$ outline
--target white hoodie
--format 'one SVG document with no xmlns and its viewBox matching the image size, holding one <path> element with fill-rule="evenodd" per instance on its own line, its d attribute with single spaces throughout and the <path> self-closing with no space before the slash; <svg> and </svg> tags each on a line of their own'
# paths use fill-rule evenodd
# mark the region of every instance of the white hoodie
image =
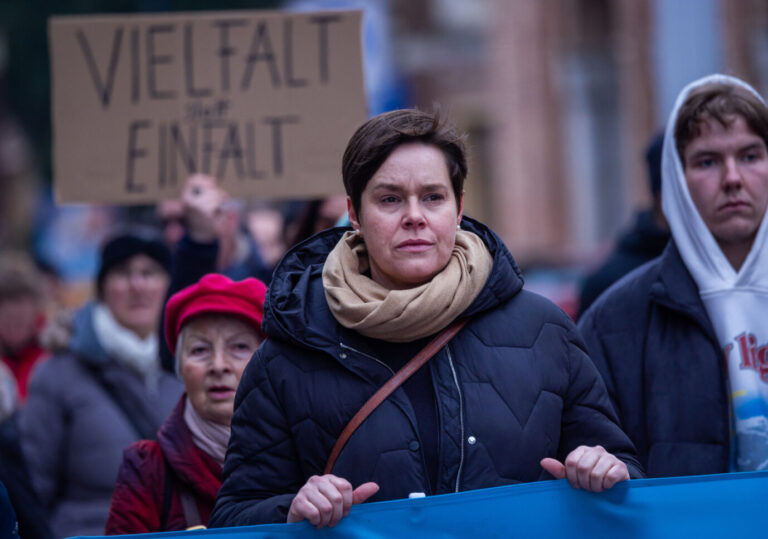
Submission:
<svg viewBox="0 0 768 539">
<path fill-rule="evenodd" d="M 735 460 L 731 466 L 738 471 L 768 469 L 768 244 L 768 219 L 763 218 L 751 249 L 739 271 L 734 270 L 696 209 L 689 193 L 681 161 L 677 152 L 674 131 L 679 109 L 693 89 L 706 84 L 723 83 L 744 87 L 759 97 L 753 88 L 738 79 L 723 75 L 711 75 L 691 83 L 680 92 L 666 127 L 662 159 L 662 191 L 663 209 L 677 247 L 685 264 L 697 285 L 704 305 L 723 349 L 728 371 Z"/>
</svg>

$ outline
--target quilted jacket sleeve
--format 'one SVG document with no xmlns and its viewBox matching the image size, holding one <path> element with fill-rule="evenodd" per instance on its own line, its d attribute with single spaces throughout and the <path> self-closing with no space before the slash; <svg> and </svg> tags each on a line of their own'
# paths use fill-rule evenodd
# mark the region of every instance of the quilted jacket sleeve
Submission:
<svg viewBox="0 0 768 539">
<path fill-rule="evenodd" d="M 583 343 L 575 328 L 570 324 L 568 330 L 569 364 L 569 382 L 564 405 L 561 443 L 558 457 L 562 460 L 574 449 L 580 445 L 595 446 L 599 444 L 625 462 L 632 478 L 644 477 L 644 472 L 636 457 L 636 451 L 628 436 L 623 431 L 613 405 L 610 400 L 604 383 L 595 365 L 587 354 Z"/>
<path fill-rule="evenodd" d="M 155 441 L 142 440 L 131 445 L 124 451 L 123 460 L 119 470 L 105 531 L 107 535 L 143 533 L 161 531 L 160 514 L 165 483 L 165 470 L 163 458 L 159 445 Z"/>
<path fill-rule="evenodd" d="M 276 346 L 268 340 L 258 351 L 244 372 L 236 399 L 229 446 L 223 473 L 223 482 L 208 527 L 222 527 L 285 522 L 292 499 L 306 480 L 301 471 L 289 424 L 281 404 L 281 399 L 270 377 L 269 358 L 276 352 Z"/>
<path fill-rule="evenodd" d="M 649 444 L 647 426 L 650 419 L 646 416 L 645 373 L 645 358 L 646 341 L 649 331 L 646 309 L 640 307 L 635 294 L 630 295 L 614 293 L 610 297 L 602 298 L 589 309 L 579 321 L 578 328 L 585 341 L 589 355 L 600 373 L 607 387 L 609 396 L 619 416 L 622 427 L 634 443 L 641 463 L 648 463 Z M 633 310 L 618 308 L 626 305 L 634 305 Z M 643 289 L 643 282 L 637 288 Z"/>
<path fill-rule="evenodd" d="M 40 500 L 49 511 L 56 505 L 62 487 L 61 480 L 65 468 L 66 442 L 66 430 L 68 426 L 70 412 L 65 393 L 67 385 L 60 383 L 61 377 L 54 358 L 40 364 L 30 382 L 29 395 L 26 405 L 21 409 L 19 417 L 19 426 L 24 457 L 27 462 L 33 486 Z"/>
<path fill-rule="evenodd" d="M 605 345 L 597 328 L 597 320 L 598 313 L 597 309 L 593 307 L 586 312 L 579 320 L 578 329 L 585 342 L 588 353 L 598 370 L 606 386 L 609 396 L 618 410 L 618 403 L 616 397 L 616 386 L 612 368 L 610 362 L 610 354 L 606 352 Z"/>
</svg>

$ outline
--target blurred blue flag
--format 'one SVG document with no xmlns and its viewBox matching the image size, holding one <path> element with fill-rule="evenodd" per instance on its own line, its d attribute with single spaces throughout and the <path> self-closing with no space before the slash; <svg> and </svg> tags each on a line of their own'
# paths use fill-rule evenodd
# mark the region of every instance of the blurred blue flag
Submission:
<svg viewBox="0 0 768 539">
<path fill-rule="evenodd" d="M 622 483 L 603 493 L 593 493 L 572 489 L 565 480 L 522 484 L 431 497 L 366 504 L 354 507 L 349 515 L 335 527 L 317 530 L 307 523 L 266 525 L 183 532 L 143 534 L 142 538 L 198 537 L 228 539 L 289 538 L 376 538 L 417 536 L 422 538 L 473 537 L 620 537 L 624 539 L 645 538 L 718 537 L 762 537 L 766 536 L 765 502 L 768 491 L 768 471 L 691 477 L 635 480 Z"/>
</svg>

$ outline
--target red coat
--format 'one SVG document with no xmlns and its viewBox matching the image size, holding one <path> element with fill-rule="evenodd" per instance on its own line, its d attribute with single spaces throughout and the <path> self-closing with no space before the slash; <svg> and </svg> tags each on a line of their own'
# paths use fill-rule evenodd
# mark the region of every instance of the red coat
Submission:
<svg viewBox="0 0 768 539">
<path fill-rule="evenodd" d="M 4 355 L 0 356 L 3 362 L 10 368 L 16 379 L 19 397 L 22 403 L 26 401 L 29 380 L 34 367 L 41 361 L 48 358 L 48 352 L 36 343 L 31 343 L 14 356 L 8 356 Z"/>
<path fill-rule="evenodd" d="M 194 445 L 191 434 L 183 419 L 186 395 L 180 401 L 158 432 L 158 441 L 142 440 L 134 443 L 125 450 L 113 496 L 105 532 L 108 535 L 183 530 L 189 526 L 186 522 L 179 494 L 179 486 L 183 483 L 194 496 L 202 523 L 207 525 L 222 479 L 222 469 L 213 459 Z M 160 525 L 166 485 L 166 461 L 173 471 L 172 493 L 165 526 Z"/>
</svg>

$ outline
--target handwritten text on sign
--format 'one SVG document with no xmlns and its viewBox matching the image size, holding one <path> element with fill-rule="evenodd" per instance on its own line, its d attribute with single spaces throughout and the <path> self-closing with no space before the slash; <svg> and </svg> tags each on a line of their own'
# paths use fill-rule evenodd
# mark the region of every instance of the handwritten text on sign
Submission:
<svg viewBox="0 0 768 539">
<path fill-rule="evenodd" d="M 186 175 L 197 171 L 217 176 L 228 191 L 241 195 L 288 197 L 308 197 L 340 192 L 340 158 L 349 136 L 366 118 L 360 47 L 360 12 L 332 12 L 293 14 L 274 12 L 226 12 L 148 16 L 53 18 L 49 28 L 52 57 L 55 148 L 55 189 L 59 202 L 100 201 L 134 203 L 153 201 L 177 194 Z"/>
</svg>

